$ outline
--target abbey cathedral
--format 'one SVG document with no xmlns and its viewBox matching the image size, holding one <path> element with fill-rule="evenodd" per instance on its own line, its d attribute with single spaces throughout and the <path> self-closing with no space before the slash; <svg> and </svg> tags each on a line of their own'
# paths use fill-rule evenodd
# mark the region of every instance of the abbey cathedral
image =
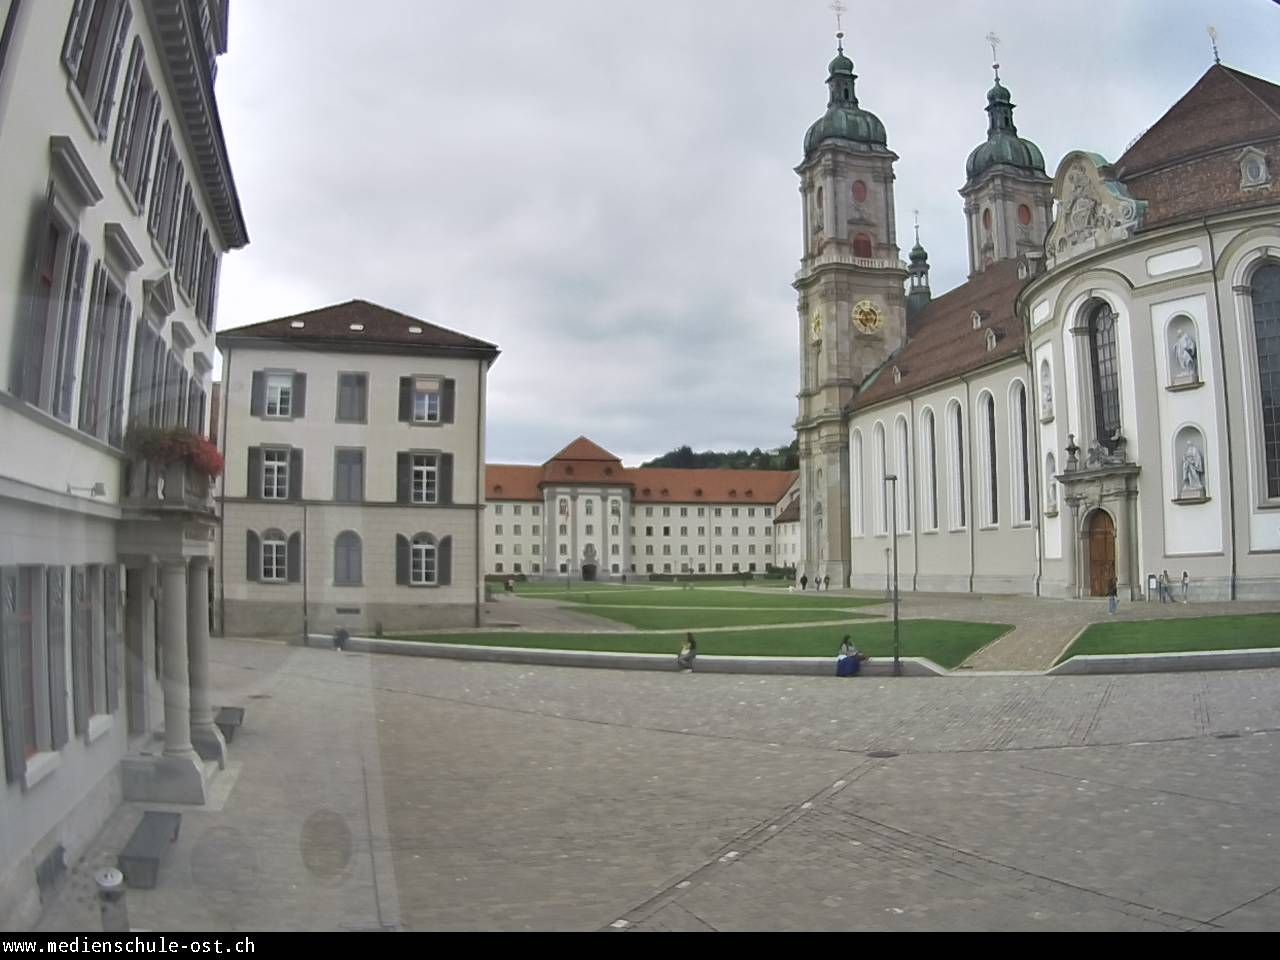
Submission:
<svg viewBox="0 0 1280 960">
<path fill-rule="evenodd" d="M 1014 98 L 999 77 L 987 94 L 988 137 L 969 154 L 960 191 L 967 222 L 968 281 L 937 297 L 930 288 L 928 255 L 918 241 L 902 261 L 895 218 L 893 154 L 885 126 L 857 100 L 853 62 L 841 50 L 829 66 L 827 111 L 807 131 L 800 167 L 804 246 L 796 280 L 802 360 L 798 418 L 802 539 L 799 572 L 859 588 L 883 588 L 895 535 L 901 590 L 1013 593 L 1058 597 L 1105 596 L 1114 581 L 1121 598 L 1141 598 L 1159 573 L 1190 574 L 1196 599 L 1262 598 L 1280 595 L 1280 86 L 1217 63 L 1114 162 L 1084 149 L 1069 152 L 1053 169 L 1014 123 Z"/>
</svg>

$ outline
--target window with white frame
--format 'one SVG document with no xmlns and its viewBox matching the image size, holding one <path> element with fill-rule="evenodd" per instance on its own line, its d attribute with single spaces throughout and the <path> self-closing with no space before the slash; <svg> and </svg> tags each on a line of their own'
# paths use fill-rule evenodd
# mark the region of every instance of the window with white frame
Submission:
<svg viewBox="0 0 1280 960">
<path fill-rule="evenodd" d="M 413 539 L 410 546 L 410 584 L 417 586 L 435 585 L 437 581 L 438 558 L 437 547 L 434 538 L 427 534 L 417 534 Z"/>
<path fill-rule="evenodd" d="M 152 152 L 160 116 L 160 100 L 147 70 L 141 37 L 134 37 L 113 147 L 113 162 L 138 205 L 145 204 Z"/>
<path fill-rule="evenodd" d="M 435 380 L 419 379 L 414 381 L 412 400 L 412 418 L 414 422 L 425 423 L 439 423 L 441 418 L 441 384 Z"/>
<path fill-rule="evenodd" d="M 266 417 L 289 418 L 292 414 L 292 399 L 294 378 L 292 373 L 270 373 L 266 375 L 265 398 L 265 413 Z"/>
<path fill-rule="evenodd" d="M 522 506 L 519 504 L 514 504 L 512 510 L 513 515 L 518 516 L 522 515 Z"/>
<path fill-rule="evenodd" d="M 173 138 L 172 129 L 167 121 L 161 127 L 159 148 L 157 154 L 156 169 L 148 217 L 148 229 L 159 245 L 168 261 L 172 263 L 174 258 L 180 198 L 182 194 L 184 173 Z"/>
<path fill-rule="evenodd" d="M 948 429 L 950 492 L 950 528 L 954 530 L 964 529 L 967 524 L 965 433 L 962 407 L 958 401 L 953 399 L 949 404 L 947 410 Z"/>
<path fill-rule="evenodd" d="M 977 411 L 979 427 L 978 445 L 979 468 L 983 481 L 981 502 L 983 510 L 981 520 L 984 525 L 995 526 L 999 524 L 999 501 L 994 398 L 989 392 L 983 392 L 978 399 Z"/>
<path fill-rule="evenodd" d="M 863 437 L 861 430 L 854 429 L 851 441 L 851 495 L 852 535 L 858 537 L 864 536 L 864 494 L 863 490 L 864 464 Z"/>
<path fill-rule="evenodd" d="M 938 528 L 936 423 L 932 409 L 926 408 L 922 414 L 921 444 L 922 448 L 921 453 L 924 469 L 921 479 L 922 484 L 921 497 L 925 513 L 922 522 L 926 530 L 934 530 Z"/>
<path fill-rule="evenodd" d="M 897 520 L 899 533 L 911 532 L 912 516 L 911 505 L 913 493 L 911 471 L 910 441 L 908 425 L 905 417 L 899 416 L 895 423 L 895 450 L 897 479 Z"/>
<path fill-rule="evenodd" d="M 513 527 L 513 535 L 518 536 L 522 535 L 522 526 L 519 524 L 515 524 Z"/>
<path fill-rule="evenodd" d="M 263 532 L 261 540 L 261 581 L 282 583 L 287 580 L 287 541 L 283 532 L 277 529 L 273 529 Z"/>
<path fill-rule="evenodd" d="M 494 528 L 494 534 L 497 536 L 501 536 L 503 533 L 503 524 L 496 524 Z"/>
<path fill-rule="evenodd" d="M 122 54 L 132 16 L 128 0 L 77 0 L 72 9 L 72 14 L 64 41 L 62 58 L 75 88 L 95 119 L 99 138 L 105 138 Z"/>
<path fill-rule="evenodd" d="M 1026 387 L 1021 380 L 1015 380 L 1012 389 L 1010 411 L 1011 443 L 1010 447 L 1013 481 L 1011 488 L 1013 499 L 1013 516 L 1018 524 L 1029 524 L 1032 519 L 1031 507 L 1030 462 L 1028 423 L 1028 403 Z"/>
<path fill-rule="evenodd" d="M 590 517 L 594 515 L 594 501 L 588 499 L 585 502 L 584 510 L 585 516 Z"/>
<path fill-rule="evenodd" d="M 438 502 L 438 490 L 439 456 L 435 454 L 413 454 L 411 458 L 411 503 L 428 504 Z"/>
<path fill-rule="evenodd" d="M 889 523 L 888 494 L 886 478 L 889 471 L 887 460 L 885 429 L 882 423 L 876 422 L 873 431 L 873 445 L 872 456 L 873 464 L 872 477 L 876 487 L 873 493 L 875 531 L 877 535 L 887 535 Z"/>
<path fill-rule="evenodd" d="M 263 471 L 262 488 L 263 499 L 288 499 L 289 491 L 289 451 L 285 449 L 264 449 L 262 453 L 262 467 Z"/>
</svg>

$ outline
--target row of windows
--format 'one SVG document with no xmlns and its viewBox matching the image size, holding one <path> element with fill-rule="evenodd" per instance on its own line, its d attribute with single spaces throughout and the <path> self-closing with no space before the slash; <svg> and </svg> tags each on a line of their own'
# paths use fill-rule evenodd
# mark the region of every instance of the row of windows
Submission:
<svg viewBox="0 0 1280 960">
<path fill-rule="evenodd" d="M 686 518 L 690 516 L 690 510 L 696 510 L 696 517 L 704 518 L 708 509 L 713 511 L 712 515 L 717 518 L 722 517 L 722 510 L 728 509 L 732 518 L 740 517 L 740 510 L 745 510 L 748 517 L 753 518 L 757 516 L 757 509 L 761 510 L 764 518 L 773 517 L 773 507 L 715 507 L 709 508 L 701 506 L 692 508 L 684 506 L 676 508 L 665 506 L 660 508 L 662 517 L 671 517 L 673 508 L 679 510 L 679 517 Z M 655 508 L 651 506 L 641 508 L 634 505 L 630 508 L 632 517 L 638 516 L 640 508 L 644 510 L 644 516 L 653 518 Z M 561 516 L 568 516 L 570 512 L 570 502 L 568 498 L 559 498 L 558 509 Z M 621 518 L 622 501 L 614 499 L 610 501 L 610 515 Z M 592 498 L 584 501 L 584 516 L 594 516 L 595 502 Z M 504 504 L 493 504 L 495 515 L 503 515 Z M 518 514 L 521 505 L 513 505 L 514 511 Z M 533 509 L 537 510 L 536 504 Z"/>
<path fill-rule="evenodd" d="M 452 453 L 404 451 L 396 453 L 397 477 L 396 502 L 401 504 L 444 505 L 453 503 L 454 458 Z M 248 449 L 248 474 L 247 495 L 249 499 L 274 500 L 302 500 L 303 478 L 303 452 L 300 448 L 255 446 Z M 365 502 L 365 451 L 361 449 L 337 448 L 334 452 L 334 474 L 333 497 L 334 502 L 355 503 Z"/>
<path fill-rule="evenodd" d="M 114 714 L 119 708 L 123 638 L 120 568 L 114 564 L 70 567 L 13 566 L 0 568 L 0 632 L 4 642 L 0 661 L 6 781 L 21 782 L 30 760 L 38 754 L 61 751 L 72 735 L 87 736 L 92 716 Z"/>
<path fill-rule="evenodd" d="M 693 564 L 681 564 L 679 572 L 686 574 L 695 572 Z M 494 562 L 493 569 L 495 573 L 505 573 L 504 562 Z M 708 573 L 708 565 L 705 563 L 697 563 L 696 573 Z M 512 573 L 523 573 L 522 562 L 515 562 L 512 566 Z M 622 573 L 622 564 L 614 563 L 610 567 L 612 574 Z M 662 565 L 662 573 L 674 573 L 673 564 L 667 563 Z M 560 563 L 558 569 L 561 574 L 567 574 L 570 566 L 566 563 Z M 651 563 L 645 565 L 644 573 L 656 573 L 655 564 Z M 736 562 L 731 565 L 731 571 L 735 573 L 743 572 L 741 564 Z M 723 563 L 714 563 L 714 573 L 721 573 L 725 572 Z M 535 574 L 542 572 L 540 563 L 532 563 L 531 572 Z M 757 572 L 757 563 L 748 563 L 747 572 Z M 631 563 L 630 573 L 637 573 L 637 564 Z"/>
<path fill-rule="evenodd" d="M 951 530 L 967 527 L 966 456 L 965 424 L 960 401 L 951 399 L 946 408 L 946 449 L 940 459 L 938 427 L 933 409 L 927 408 L 921 413 L 920 432 L 922 474 L 919 493 L 924 531 L 939 529 L 939 460 L 944 458 L 947 472 Z M 884 424 L 877 422 L 872 431 L 870 503 L 875 534 L 889 534 L 891 516 L 900 535 L 912 531 L 914 498 L 910 430 L 904 415 L 895 420 L 892 459 Z M 1010 446 L 1014 526 L 1032 523 L 1027 393 L 1022 380 L 1015 380 L 1010 390 Z M 1000 481 L 995 402 L 992 393 L 984 391 L 978 396 L 978 469 L 981 480 L 980 523 L 987 527 L 1000 525 Z M 864 453 L 862 432 L 855 428 L 852 438 L 852 526 L 855 537 L 864 535 Z M 896 476 L 896 492 L 890 488 L 889 476 Z"/>
<path fill-rule="evenodd" d="M 273 584 L 299 583 L 302 577 L 302 536 L 300 532 L 287 533 L 273 527 L 260 533 L 252 530 L 246 531 L 246 577 L 247 581 Z M 451 585 L 452 536 L 438 537 L 426 531 L 411 535 L 397 534 L 395 544 L 397 585 L 426 587 Z M 357 532 L 348 530 L 340 533 L 334 538 L 332 580 L 334 586 L 363 586 L 363 540 Z"/>
<path fill-rule="evenodd" d="M 495 524 L 493 530 L 495 536 L 503 536 L 505 527 L 501 524 Z M 584 524 L 585 535 L 589 536 L 594 535 L 595 529 L 594 524 Z M 617 523 L 610 526 L 610 535 L 619 536 L 621 527 Z M 568 524 L 559 524 L 558 531 L 561 536 L 568 536 Z M 683 525 L 679 530 L 679 537 L 689 537 L 689 528 Z M 662 536 L 669 537 L 673 535 L 671 527 L 665 525 L 662 529 Z M 705 536 L 707 528 L 699 525 L 696 529 L 696 536 Z M 515 524 L 512 528 L 512 535 L 521 536 L 521 525 Z M 755 526 L 749 526 L 746 535 L 754 537 L 758 534 Z M 716 537 L 723 536 L 723 527 L 717 525 L 713 530 Z M 730 535 L 736 537 L 740 535 L 740 528 L 735 526 L 730 528 Z M 645 529 L 645 536 L 654 536 L 654 527 L 648 525 Z M 767 537 L 771 535 L 768 528 L 761 528 L 760 535 Z M 538 535 L 540 528 L 535 524 L 532 529 L 532 535 Z M 636 536 L 637 528 L 630 527 L 631 536 Z"/>
<path fill-rule="evenodd" d="M 506 544 L 494 544 L 493 551 L 495 556 L 503 556 Z M 622 554 L 621 546 L 614 542 L 610 547 L 610 555 L 617 556 Z M 559 556 L 569 556 L 569 546 L 561 542 L 558 546 Z M 691 556 L 690 545 L 680 545 L 679 556 Z M 696 555 L 707 555 L 707 544 L 697 544 Z M 715 556 L 723 555 L 724 551 L 723 545 L 715 544 L 712 552 Z M 655 555 L 654 545 L 646 545 L 643 551 L 644 555 L 651 556 Z M 735 556 L 740 555 L 740 545 L 732 544 L 728 553 Z M 665 556 L 672 556 L 672 545 L 663 545 L 661 553 Z M 513 555 L 521 555 L 523 544 L 511 545 Z M 756 544 L 749 544 L 745 552 L 749 555 L 757 555 Z M 531 544 L 531 555 L 540 555 L 540 544 Z M 766 555 L 772 554 L 772 544 L 764 544 L 762 552 Z M 629 553 L 633 556 L 637 555 L 638 549 L 633 547 Z"/>
<path fill-rule="evenodd" d="M 304 419 L 306 415 L 307 374 L 295 371 L 260 370 L 252 372 L 250 396 L 250 415 L 258 418 L 293 420 Z M 398 418 L 402 422 L 421 424 L 445 424 L 455 422 L 456 381 L 448 378 L 417 376 L 399 378 Z M 336 396 L 335 423 L 367 423 L 369 374 L 362 372 L 343 372 L 338 374 Z"/>
</svg>

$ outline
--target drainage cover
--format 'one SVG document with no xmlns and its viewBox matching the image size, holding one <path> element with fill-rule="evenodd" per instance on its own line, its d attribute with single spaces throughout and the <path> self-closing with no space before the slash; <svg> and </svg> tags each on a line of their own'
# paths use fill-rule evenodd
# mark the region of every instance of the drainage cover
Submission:
<svg viewBox="0 0 1280 960">
<path fill-rule="evenodd" d="M 867 752 L 867 757 L 878 759 L 885 759 L 897 757 L 899 754 L 896 752 L 888 750 L 878 750 Z"/>
</svg>

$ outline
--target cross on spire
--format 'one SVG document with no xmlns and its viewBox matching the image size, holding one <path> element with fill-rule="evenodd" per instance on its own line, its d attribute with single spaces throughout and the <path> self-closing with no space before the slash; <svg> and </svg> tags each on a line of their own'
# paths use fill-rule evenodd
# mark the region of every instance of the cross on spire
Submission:
<svg viewBox="0 0 1280 960">
<path fill-rule="evenodd" d="M 837 26 L 838 51 L 843 54 L 843 47 L 842 43 L 844 35 L 842 25 L 842 18 L 847 9 L 842 0 L 833 0 L 829 8 L 835 13 Z"/>
<path fill-rule="evenodd" d="M 915 235 L 915 242 L 918 247 L 919 243 L 919 212 L 917 208 L 916 210 L 913 210 Z"/>
<path fill-rule="evenodd" d="M 1210 37 L 1214 56 L 1214 63 L 1217 64 L 1221 63 L 1218 45 L 1218 33 L 1215 27 L 1211 25 L 1206 29 Z"/>
<path fill-rule="evenodd" d="M 999 81 L 999 72 L 998 53 L 997 49 L 1001 42 L 999 37 L 993 30 L 986 35 L 986 39 L 992 50 L 993 68 L 995 72 L 995 79 Z"/>
</svg>

